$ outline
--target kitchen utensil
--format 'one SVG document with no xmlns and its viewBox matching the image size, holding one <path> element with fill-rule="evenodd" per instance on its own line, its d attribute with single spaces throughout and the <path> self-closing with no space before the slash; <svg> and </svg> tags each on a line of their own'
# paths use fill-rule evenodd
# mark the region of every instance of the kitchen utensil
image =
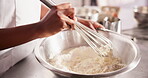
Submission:
<svg viewBox="0 0 148 78">
<path fill-rule="evenodd" d="M 107 55 L 106 51 L 107 49 L 112 50 L 113 48 L 112 49 L 112 44 L 110 40 L 106 38 L 102 35 L 90 29 L 84 25 L 77 21 L 69 20 L 73 22 L 75 26 L 74 26 L 76 30 L 84 39 L 90 46 L 91 48 L 101 56 L 106 56 Z M 51 1 L 53 0 L 40 0 L 46 5 L 50 8 L 55 5 L 57 5 L 53 2 Z M 100 47 L 104 47 L 103 48 L 105 51 L 104 52 L 100 51 L 99 47 L 100 49 Z"/>
<path fill-rule="evenodd" d="M 119 18 L 115 17 L 105 17 L 103 22 L 103 26 L 105 26 L 105 28 L 116 32 L 120 34 L 121 32 L 121 20 Z"/>
<path fill-rule="evenodd" d="M 142 6 L 138 7 L 135 7 L 134 9 L 134 13 L 135 19 L 136 19 L 138 23 L 138 27 L 141 28 L 148 28 L 148 21 L 147 23 L 148 19 L 148 6 Z"/>
<path fill-rule="evenodd" d="M 115 48 L 117 52 L 113 51 L 114 56 L 119 57 L 122 61 L 122 63 L 126 65 L 124 68 L 114 71 L 105 73 L 95 74 L 90 74 L 86 75 L 72 72 L 68 72 L 60 69 L 53 66 L 49 63 L 49 59 L 51 59 L 62 52 L 62 51 L 70 48 L 74 48 L 82 46 L 89 46 L 85 41 L 80 35 L 81 34 L 77 33 L 74 29 L 73 31 L 69 30 L 67 31 L 63 31 L 57 34 L 47 38 L 40 46 L 36 46 L 34 50 L 35 55 L 41 65 L 42 65 L 54 73 L 58 74 L 59 75 L 67 77 L 74 78 L 111 78 L 113 76 L 119 75 L 119 74 L 128 72 L 135 68 L 138 64 L 141 58 L 139 49 L 135 43 L 131 40 L 122 35 L 115 32 L 113 32 L 109 30 L 99 30 L 98 32 L 106 37 L 111 40 L 114 45 L 113 45 Z"/>
</svg>

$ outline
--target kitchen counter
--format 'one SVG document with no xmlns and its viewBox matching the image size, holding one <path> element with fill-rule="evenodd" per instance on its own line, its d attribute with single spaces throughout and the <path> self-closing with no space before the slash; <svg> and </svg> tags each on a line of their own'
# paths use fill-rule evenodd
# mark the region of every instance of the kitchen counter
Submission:
<svg viewBox="0 0 148 78">
<path fill-rule="evenodd" d="M 39 63 L 36 59 L 33 53 L 31 54 L 26 58 L 18 63 L 10 69 L 5 73 L 4 74 L 1 78 L 65 78 L 63 77 L 57 76 L 55 75 L 50 71 L 45 68 L 39 64 Z M 121 74 L 118 76 L 115 77 L 118 78 L 148 78 L 148 73 L 147 75 L 148 71 L 147 69 L 148 65 L 148 41 L 144 40 L 137 40 L 137 43 L 140 48 L 141 52 L 141 54 L 142 58 L 139 64 L 136 68 L 131 71 L 127 73 Z"/>
</svg>

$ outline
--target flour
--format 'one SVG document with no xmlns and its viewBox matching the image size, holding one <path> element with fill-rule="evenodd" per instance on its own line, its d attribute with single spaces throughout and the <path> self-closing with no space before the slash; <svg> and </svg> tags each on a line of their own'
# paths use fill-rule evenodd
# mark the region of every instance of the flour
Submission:
<svg viewBox="0 0 148 78">
<path fill-rule="evenodd" d="M 49 60 L 49 63 L 56 67 L 61 69 L 65 71 L 69 71 L 78 73 L 83 74 L 93 74 L 109 72 L 117 70 L 122 68 L 123 66 L 124 68 L 124 64 L 122 64 L 122 61 L 118 58 L 114 57 L 111 51 L 107 52 L 108 54 L 108 56 L 106 57 L 100 57 L 96 52 L 95 53 L 91 47 L 83 46 L 80 47 L 74 48 L 66 50 L 64 50 L 64 51 L 60 53 L 62 54 L 57 55 L 53 58 Z"/>
</svg>

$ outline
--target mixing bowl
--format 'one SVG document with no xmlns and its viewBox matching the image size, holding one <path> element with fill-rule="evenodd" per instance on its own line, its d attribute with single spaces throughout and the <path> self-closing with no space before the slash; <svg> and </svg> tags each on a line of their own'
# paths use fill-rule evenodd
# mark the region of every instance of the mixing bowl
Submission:
<svg viewBox="0 0 148 78">
<path fill-rule="evenodd" d="M 62 76 L 76 78 L 96 78 L 108 77 L 106 78 L 113 76 L 123 73 L 127 72 L 135 68 L 139 62 L 141 57 L 140 58 L 140 53 L 138 48 L 134 42 L 122 35 L 112 31 L 106 30 L 101 30 L 98 32 L 105 36 L 111 40 L 114 46 L 113 46 L 115 51 L 113 51 L 113 53 L 116 57 L 120 57 L 124 65 L 125 63 L 126 65 L 126 66 L 118 70 L 110 72 L 97 74 L 89 74 L 85 75 L 85 74 L 74 73 L 62 70 L 51 65 L 48 61 L 48 59 L 49 59 L 60 53 L 62 51 L 66 49 L 71 48 L 82 46 L 88 46 L 88 45 L 79 34 L 75 31 L 74 30 L 72 31 L 68 30 L 70 31 L 63 31 L 57 34 L 47 38 L 43 41 L 41 45 L 36 47 L 34 51 L 36 57 L 40 64 L 42 65 L 54 73 Z"/>
</svg>

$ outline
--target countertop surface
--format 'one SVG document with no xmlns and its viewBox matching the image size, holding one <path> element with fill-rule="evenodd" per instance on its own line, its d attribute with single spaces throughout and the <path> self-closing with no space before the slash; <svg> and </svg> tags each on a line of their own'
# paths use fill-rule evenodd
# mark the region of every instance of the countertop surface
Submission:
<svg viewBox="0 0 148 78">
<path fill-rule="evenodd" d="M 34 55 L 34 53 L 31 54 L 27 57 L 8 70 L 7 72 L 3 74 L 1 78 L 66 78 L 64 77 L 58 76 L 54 74 L 50 71 L 43 67 L 36 59 Z M 140 62 L 136 68 L 131 71 L 130 71 L 126 73 L 121 74 L 115 77 L 116 78 L 148 78 L 148 67 L 147 69 L 148 65 L 148 40 L 146 39 L 142 39 L 138 37 L 136 41 L 135 39 L 135 41 L 139 47 L 141 51 L 141 57 L 142 57 Z M 126 31 L 124 31 L 124 34 L 128 33 L 132 31 L 134 34 L 134 31 L 132 30 L 128 31 L 130 30 Z M 139 35 L 141 34 L 140 32 Z M 133 36 L 132 34 L 131 36 Z M 136 37 L 135 35 L 134 37 Z M 138 36 L 138 33 L 137 34 Z"/>
</svg>

